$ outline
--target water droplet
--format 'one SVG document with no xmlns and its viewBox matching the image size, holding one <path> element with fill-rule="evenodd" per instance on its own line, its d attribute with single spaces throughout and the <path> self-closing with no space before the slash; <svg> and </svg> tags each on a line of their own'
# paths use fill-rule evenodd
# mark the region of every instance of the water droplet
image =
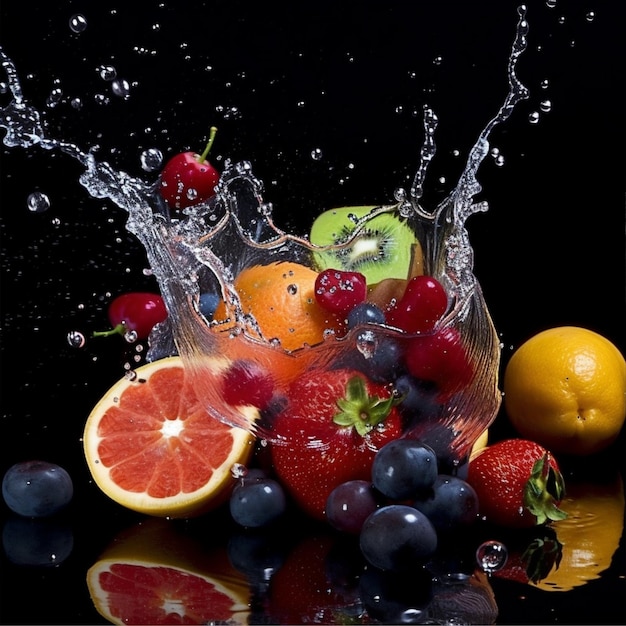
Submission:
<svg viewBox="0 0 626 626">
<path fill-rule="evenodd" d="M 248 474 L 248 470 L 245 465 L 239 463 L 235 463 L 231 468 L 231 474 L 233 478 L 238 479 L 244 478 Z"/>
<path fill-rule="evenodd" d="M 163 156 L 160 150 L 156 148 L 150 148 L 145 150 L 141 153 L 140 160 L 142 169 L 147 172 L 151 172 L 160 169 L 163 162 Z"/>
<path fill-rule="evenodd" d="M 540 110 L 545 113 L 547 113 L 551 111 L 552 105 L 551 101 L 549 100 L 543 100 L 540 104 Z"/>
<path fill-rule="evenodd" d="M 556 6 L 557 2 L 557 0 L 546 0 L 546 6 L 549 8 L 553 8 Z"/>
<path fill-rule="evenodd" d="M 492 573 L 501 569 L 506 563 L 508 559 L 508 550 L 504 544 L 498 541 L 490 540 L 481 544 L 476 551 L 476 561 L 480 568 L 487 573 Z"/>
<path fill-rule="evenodd" d="M 531 112 L 528 117 L 529 122 L 532 124 L 537 124 L 539 121 L 539 117 L 540 119 L 539 113 L 535 111 L 536 112 Z"/>
<path fill-rule="evenodd" d="M 67 341 L 69 345 L 73 348 L 81 348 L 85 346 L 86 340 L 84 335 L 79 331 L 74 330 L 67 333 Z"/>
<path fill-rule="evenodd" d="M 394 199 L 399 202 L 403 202 L 405 201 L 407 197 L 407 193 L 405 189 L 403 188 L 398 188 L 394 190 Z"/>
<path fill-rule="evenodd" d="M 373 357 L 376 351 L 378 343 L 376 336 L 371 330 L 366 330 L 357 336 L 356 346 L 360 353 L 367 359 L 369 359 Z"/>
<path fill-rule="evenodd" d="M 54 108 L 62 99 L 63 95 L 63 91 L 59 88 L 54 88 L 51 92 L 46 101 L 46 105 L 50 108 Z"/>
<path fill-rule="evenodd" d="M 498 155 L 494 160 L 496 166 L 501 167 L 504 165 L 505 160 L 503 155 Z"/>
<path fill-rule="evenodd" d="M 82 100 L 80 98 L 76 97 L 72 99 L 70 103 L 71 107 L 75 109 L 75 110 L 79 110 L 82 108 L 83 104 Z"/>
<path fill-rule="evenodd" d="M 83 14 L 76 14 L 70 17 L 69 26 L 72 31 L 77 34 L 83 32 L 87 27 L 87 21 Z"/>
<path fill-rule="evenodd" d="M 124 335 L 124 340 L 128 343 L 134 343 L 138 340 L 138 335 L 136 331 L 134 330 L 128 330 Z"/>
<path fill-rule="evenodd" d="M 287 290 L 290 295 L 296 295 L 298 291 L 298 286 L 295 284 L 290 284 L 289 286 L 288 284 Z"/>
<path fill-rule="evenodd" d="M 585 17 L 587 22 L 592 22 L 595 18 L 595 12 L 593 11 L 589 11 L 586 15 Z"/>
<path fill-rule="evenodd" d="M 112 87 L 112 91 L 116 96 L 125 98 L 129 96 L 130 89 L 130 85 L 126 80 L 122 79 L 118 79 L 113 81 L 111 87 Z"/>
<path fill-rule="evenodd" d="M 41 192 L 34 192 L 28 195 L 27 202 L 28 209 L 32 212 L 37 213 L 41 213 L 47 211 L 50 207 L 50 201 L 47 195 Z"/>
<path fill-rule="evenodd" d="M 110 81 L 114 80 L 117 76 L 116 68 L 110 65 L 103 65 L 99 67 L 99 74 L 102 79 L 106 81 Z"/>
<path fill-rule="evenodd" d="M 438 55 L 438 56 L 434 58 L 433 63 L 435 65 L 441 65 L 443 58 L 442 60 L 442 56 Z"/>
<path fill-rule="evenodd" d="M 549 83 L 548 79 L 543 79 L 540 84 L 541 88 L 543 89 L 547 89 L 549 85 Z"/>
<path fill-rule="evenodd" d="M 318 161 L 322 159 L 322 151 L 320 148 L 316 148 L 311 151 L 311 158 L 316 161 Z"/>
</svg>

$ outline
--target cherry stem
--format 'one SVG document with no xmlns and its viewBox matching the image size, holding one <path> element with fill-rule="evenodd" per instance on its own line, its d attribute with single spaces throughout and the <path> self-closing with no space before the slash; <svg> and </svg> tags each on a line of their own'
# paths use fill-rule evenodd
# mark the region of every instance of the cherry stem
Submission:
<svg viewBox="0 0 626 626">
<path fill-rule="evenodd" d="M 118 325 L 111 329 L 106 331 L 96 331 L 92 333 L 92 337 L 106 337 L 111 336 L 115 334 L 124 334 L 126 328 L 123 323 L 119 323 Z"/>
<path fill-rule="evenodd" d="M 198 160 L 199 163 L 203 163 L 206 159 L 209 153 L 214 141 L 217 132 L 217 128 L 213 125 L 210 129 L 210 133 L 208 141 L 203 153 Z"/>
</svg>

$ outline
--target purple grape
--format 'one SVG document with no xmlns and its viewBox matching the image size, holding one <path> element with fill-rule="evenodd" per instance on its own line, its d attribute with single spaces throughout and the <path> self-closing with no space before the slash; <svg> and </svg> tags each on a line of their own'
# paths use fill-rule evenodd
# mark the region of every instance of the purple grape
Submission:
<svg viewBox="0 0 626 626">
<path fill-rule="evenodd" d="M 418 568 L 422 565 L 424 560 L 431 556 L 437 549 L 437 534 L 433 525 L 425 515 L 413 507 L 400 504 L 392 504 L 381 508 L 370 515 L 364 522 L 359 539 L 361 551 L 370 564 L 382 570 L 399 571 Z"/>
<path fill-rule="evenodd" d="M 326 516 L 330 525 L 339 531 L 355 534 L 359 533 L 366 518 L 377 509 L 378 505 L 371 483 L 363 480 L 352 480 L 339 485 L 329 494 L 326 505 Z"/>
<path fill-rule="evenodd" d="M 282 515 L 286 509 L 286 497 L 282 486 L 276 481 L 270 478 L 253 477 L 244 480 L 233 489 L 229 503 L 231 516 L 235 522 L 242 526 L 256 528 L 265 527 Z"/>
<path fill-rule="evenodd" d="M 73 483 L 67 471 L 58 465 L 42 461 L 35 460 L 17 463 L 8 469 L 3 478 L 2 485 L 2 495 L 8 507 L 17 514 L 26 517 L 46 517 L 56 514 L 68 505 L 73 496 Z"/>
<path fill-rule="evenodd" d="M 377 452 L 372 465 L 372 483 L 377 490 L 387 497 L 396 500 L 415 498 L 432 487 L 438 475 L 437 458 L 433 450 L 415 439 L 397 439 L 386 444 Z"/>
<path fill-rule="evenodd" d="M 475 522 L 478 516 L 478 497 L 473 487 L 460 477 L 441 474 L 437 477 L 430 495 L 415 500 L 413 506 L 428 517 L 437 530 L 448 530 Z"/>
</svg>

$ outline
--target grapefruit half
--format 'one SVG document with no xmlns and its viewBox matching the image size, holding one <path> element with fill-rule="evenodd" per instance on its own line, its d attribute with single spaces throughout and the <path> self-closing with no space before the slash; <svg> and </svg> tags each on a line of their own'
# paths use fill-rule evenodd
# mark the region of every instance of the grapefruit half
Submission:
<svg viewBox="0 0 626 626">
<path fill-rule="evenodd" d="M 83 446 L 88 467 L 95 482 L 106 495 L 127 508 L 145 514 L 164 517 L 189 517 L 203 513 L 217 506 L 226 500 L 234 484 L 231 472 L 234 463 L 246 464 L 253 450 L 254 436 L 244 429 L 227 425 L 209 415 L 198 399 L 180 357 L 169 357 L 137 368 L 134 379 L 122 378 L 108 390 L 89 415 L 84 429 Z M 250 424 L 259 417 L 257 410 L 252 406 L 241 406 L 236 409 L 242 411 Z M 211 367 L 221 370 L 229 366 L 227 359 L 212 359 Z"/>
<path fill-rule="evenodd" d="M 250 589 L 245 577 L 230 564 L 225 546 L 207 547 L 174 529 L 169 521 L 161 519 L 150 519 L 120 533 L 105 550 L 101 557 L 87 572 L 86 580 L 91 598 L 98 613 L 113 624 L 205 624 L 210 623 L 247 624 L 249 615 Z"/>
</svg>

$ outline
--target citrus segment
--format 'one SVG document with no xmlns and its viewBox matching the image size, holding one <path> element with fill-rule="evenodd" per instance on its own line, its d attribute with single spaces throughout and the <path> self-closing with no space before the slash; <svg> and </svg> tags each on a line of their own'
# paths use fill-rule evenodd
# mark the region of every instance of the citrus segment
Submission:
<svg viewBox="0 0 626 626">
<path fill-rule="evenodd" d="M 306 266 L 292 262 L 277 262 L 264 265 L 255 265 L 242 270 L 234 282 L 244 315 L 252 315 L 257 324 L 263 339 L 267 341 L 278 340 L 282 348 L 289 351 L 295 350 L 307 345 L 314 345 L 323 342 L 326 330 L 336 330 L 340 325 L 340 320 L 334 315 L 323 309 L 317 302 L 315 296 L 315 281 L 318 273 Z M 223 323 L 229 319 L 225 304 L 222 300 L 218 305 L 213 319 Z"/>
<path fill-rule="evenodd" d="M 150 520 L 121 533 L 113 541 L 100 558 L 87 572 L 87 585 L 96 610 L 109 621 L 116 624 L 188 624 L 219 623 L 244 624 L 248 623 L 250 591 L 246 579 L 229 564 L 226 548 L 222 546 L 208 550 L 201 544 L 177 532 L 164 520 Z"/>
<path fill-rule="evenodd" d="M 184 517 L 201 513 L 224 501 L 232 485 L 231 467 L 236 463 L 245 463 L 252 452 L 253 436 L 243 429 L 231 427 L 210 416 L 199 402 L 179 357 L 171 357 L 137 368 L 135 380 L 124 378 L 113 385 L 92 411 L 86 423 L 83 444 L 88 466 L 97 485 L 113 500 L 135 511 L 160 516 Z M 251 424 L 257 417 L 256 408 L 243 406 L 237 407 Z"/>
<path fill-rule="evenodd" d="M 607 447 L 617 438 L 626 417 L 626 362 L 617 347 L 606 338 L 590 330 L 576 327 L 556 327 L 541 332 L 527 340 L 514 352 L 506 366 L 503 383 L 505 409 L 511 422 L 521 436 L 535 441 L 556 453 L 583 455 L 595 453 Z"/>
</svg>

